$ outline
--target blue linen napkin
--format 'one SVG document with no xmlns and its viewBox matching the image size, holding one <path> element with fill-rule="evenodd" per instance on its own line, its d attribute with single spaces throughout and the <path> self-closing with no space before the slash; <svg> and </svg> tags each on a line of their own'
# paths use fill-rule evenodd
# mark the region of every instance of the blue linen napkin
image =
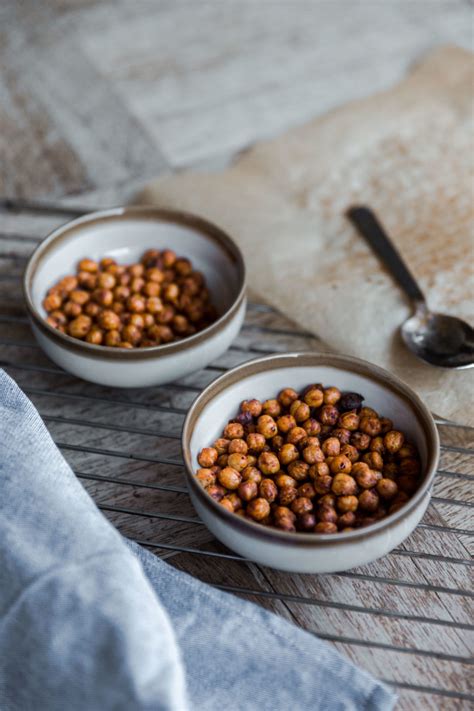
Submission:
<svg viewBox="0 0 474 711">
<path fill-rule="evenodd" d="M 143 548 L 122 538 L 95 506 L 55 446 L 38 413 L 14 382 L 0 369 L 0 711 L 90 711 L 195 710 L 204 711 L 276 711 L 320 709 L 330 711 L 390 710 L 396 697 L 380 683 L 350 663 L 324 642 L 253 604 L 214 589 L 171 567 Z"/>
</svg>

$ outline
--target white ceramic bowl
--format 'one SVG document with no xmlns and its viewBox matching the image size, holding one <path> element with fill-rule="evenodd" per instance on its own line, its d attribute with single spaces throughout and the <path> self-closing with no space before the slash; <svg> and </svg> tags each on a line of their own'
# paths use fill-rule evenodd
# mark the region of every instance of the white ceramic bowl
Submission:
<svg viewBox="0 0 474 711">
<path fill-rule="evenodd" d="M 244 262 L 240 251 L 230 237 L 213 224 L 190 214 L 147 207 L 121 207 L 89 214 L 74 220 L 54 231 L 37 248 L 29 260 L 24 277 L 24 293 L 32 328 L 40 345 L 49 357 L 64 369 L 81 378 L 104 385 L 119 387 L 141 387 L 161 384 L 179 378 L 203 368 L 226 351 L 241 328 L 246 307 Z M 137 262 L 143 252 L 150 248 L 171 248 L 181 255 L 190 258 L 195 268 L 204 273 L 214 303 L 219 313 L 218 321 L 196 334 L 176 342 L 143 349 L 122 349 L 93 345 L 61 333 L 46 323 L 42 302 L 48 288 L 65 275 L 75 273 L 78 261 L 86 256 L 96 260 L 109 255 L 121 263 Z"/>
<path fill-rule="evenodd" d="M 296 353 L 260 358 L 235 368 L 211 383 L 195 401 L 189 411 L 184 424 L 182 443 L 189 491 L 197 513 L 216 537 L 232 550 L 253 561 L 282 570 L 303 573 L 320 573 L 341 571 L 368 563 L 386 554 L 401 543 L 414 529 L 426 511 L 439 456 L 439 438 L 431 413 L 414 392 L 400 380 L 381 368 L 358 359 L 327 354 Z M 301 389 L 313 381 L 336 386 L 342 390 L 359 392 L 365 396 L 364 404 L 392 419 L 395 427 L 403 431 L 417 445 L 422 459 L 423 479 L 419 489 L 403 508 L 370 526 L 349 532 L 333 534 L 289 533 L 255 523 L 227 511 L 209 496 L 195 478 L 198 451 L 218 438 L 228 420 L 236 416 L 241 401 L 252 398 L 265 399 L 274 397 L 285 386 Z"/>
</svg>

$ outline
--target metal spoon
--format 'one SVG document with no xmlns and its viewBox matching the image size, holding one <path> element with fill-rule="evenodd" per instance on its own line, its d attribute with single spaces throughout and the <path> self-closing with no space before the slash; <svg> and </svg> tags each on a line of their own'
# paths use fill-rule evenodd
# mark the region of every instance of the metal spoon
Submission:
<svg viewBox="0 0 474 711">
<path fill-rule="evenodd" d="M 354 206 L 347 211 L 347 216 L 382 261 L 414 306 L 414 314 L 401 325 L 401 335 L 406 346 L 419 358 L 433 365 L 449 368 L 468 368 L 474 366 L 474 329 L 464 321 L 456 317 L 431 312 L 426 303 L 424 296 L 415 280 L 374 214 L 368 207 Z"/>
</svg>

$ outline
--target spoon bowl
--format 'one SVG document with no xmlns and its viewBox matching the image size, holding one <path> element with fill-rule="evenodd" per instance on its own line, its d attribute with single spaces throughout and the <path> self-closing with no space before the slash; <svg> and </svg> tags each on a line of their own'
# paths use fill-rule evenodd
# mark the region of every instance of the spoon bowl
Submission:
<svg viewBox="0 0 474 711">
<path fill-rule="evenodd" d="M 405 321 L 401 327 L 402 338 L 407 347 L 419 358 L 436 366 L 462 369 L 473 367 L 474 330 L 464 321 L 456 317 L 431 312 L 425 308 L 419 308 L 414 315 Z"/>
</svg>

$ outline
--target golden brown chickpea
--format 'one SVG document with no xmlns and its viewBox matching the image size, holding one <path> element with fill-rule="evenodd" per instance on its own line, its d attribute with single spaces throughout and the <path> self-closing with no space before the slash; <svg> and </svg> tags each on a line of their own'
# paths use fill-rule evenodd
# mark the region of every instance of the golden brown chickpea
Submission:
<svg viewBox="0 0 474 711">
<path fill-rule="evenodd" d="M 145 325 L 144 320 L 144 316 L 141 314 L 139 314 L 134 313 L 129 316 L 127 320 L 129 324 L 134 326 L 139 329 L 143 329 Z M 127 340 L 129 339 L 124 339 Z"/>
<path fill-rule="evenodd" d="M 318 417 L 319 421 L 324 425 L 334 426 L 337 422 L 339 417 L 339 413 L 338 409 L 334 406 L 330 405 L 325 405 L 319 410 Z"/>
<path fill-rule="evenodd" d="M 281 390 L 277 398 L 281 405 L 286 408 L 289 408 L 292 403 L 298 399 L 298 394 L 294 389 L 290 388 L 286 388 Z"/>
<path fill-rule="evenodd" d="M 289 532 L 295 532 L 296 528 L 293 521 L 289 517 L 285 516 L 281 516 L 276 518 L 274 524 L 276 528 Z"/>
<path fill-rule="evenodd" d="M 133 349 L 133 345 L 130 343 L 126 341 L 120 341 L 118 345 L 119 348 L 129 349 Z"/>
<path fill-rule="evenodd" d="M 259 496 L 271 503 L 275 501 L 278 495 L 278 490 L 276 485 L 273 480 L 268 478 L 263 478 L 259 486 Z"/>
<path fill-rule="evenodd" d="M 308 476 L 313 479 L 319 476 L 330 476 L 330 470 L 329 466 L 327 462 L 323 461 L 324 462 L 318 462 L 310 467 L 308 471 Z"/>
<path fill-rule="evenodd" d="M 357 486 L 356 482 L 354 478 L 348 474 L 342 473 L 338 473 L 333 477 L 331 488 L 333 493 L 339 496 L 354 495 L 357 491 Z"/>
<path fill-rule="evenodd" d="M 273 418 L 277 418 L 281 413 L 282 409 L 280 403 L 275 399 L 269 399 L 264 401 L 262 405 L 262 411 L 264 415 L 268 415 Z"/>
<path fill-rule="evenodd" d="M 334 523 L 336 523 L 338 519 L 338 515 L 335 509 L 328 505 L 318 505 L 317 509 L 316 514 L 318 521 L 324 521 Z"/>
<path fill-rule="evenodd" d="M 224 496 L 220 503 L 226 507 L 228 511 L 235 512 L 242 508 L 242 501 L 240 497 L 239 497 L 237 493 L 233 492 Z"/>
<path fill-rule="evenodd" d="M 370 445 L 371 441 L 370 436 L 364 433 L 358 431 L 353 433 L 350 438 L 350 443 L 358 449 L 358 451 L 364 451 L 368 449 Z"/>
<path fill-rule="evenodd" d="M 362 459 L 363 462 L 367 463 L 370 468 L 376 470 L 381 471 L 383 467 L 383 459 L 381 455 L 376 451 L 371 451 L 363 454 Z"/>
<path fill-rule="evenodd" d="M 353 527 L 356 521 L 356 517 L 354 511 L 347 511 L 347 512 L 338 517 L 337 524 L 340 530 Z"/>
<path fill-rule="evenodd" d="M 209 468 L 215 465 L 217 461 L 218 457 L 218 453 L 216 449 L 212 447 L 206 447 L 201 450 L 198 456 L 198 462 L 200 466 L 205 468 Z"/>
<path fill-rule="evenodd" d="M 179 298 L 180 292 L 179 286 L 175 283 L 171 283 L 166 286 L 163 291 L 163 298 L 167 301 L 171 303 L 175 304 Z"/>
<path fill-rule="evenodd" d="M 338 419 L 338 427 L 346 429 L 352 432 L 357 430 L 359 426 L 360 419 L 356 412 L 352 411 L 348 411 L 341 414 Z"/>
<path fill-rule="evenodd" d="M 70 322 L 68 326 L 68 332 L 72 337 L 81 339 L 85 337 L 91 327 L 92 322 L 89 316 L 83 315 L 79 315 L 78 317 Z"/>
<path fill-rule="evenodd" d="M 99 274 L 97 280 L 97 284 L 99 288 L 108 289 L 113 290 L 116 285 L 116 279 L 114 275 L 107 272 L 102 272 L 104 273 Z"/>
<path fill-rule="evenodd" d="M 257 457 L 251 454 L 247 454 L 247 459 L 249 467 L 250 466 L 255 466 L 257 463 Z"/>
<path fill-rule="evenodd" d="M 394 454 L 398 452 L 402 447 L 404 443 L 404 435 L 400 432 L 395 430 L 391 430 L 386 433 L 383 439 L 383 443 L 386 449 L 390 454 Z"/>
<path fill-rule="evenodd" d="M 146 310 L 151 314 L 157 314 L 164 309 L 163 303 L 159 297 L 155 296 L 151 296 L 146 299 Z"/>
<path fill-rule="evenodd" d="M 267 440 L 275 436 L 278 432 L 278 428 L 276 423 L 272 416 L 266 414 L 262 415 L 258 418 L 257 429 L 258 433 L 262 434 Z"/>
<path fill-rule="evenodd" d="M 352 464 L 349 458 L 344 455 L 339 455 L 334 457 L 330 464 L 330 469 L 333 474 L 338 474 L 336 473 L 342 472 L 346 474 L 350 473 L 352 469 Z"/>
<path fill-rule="evenodd" d="M 142 291 L 145 285 L 145 281 L 143 278 L 139 277 L 135 277 L 131 279 L 130 284 L 130 292 L 131 290 L 133 296 L 133 294 L 140 294 Z"/>
<path fill-rule="evenodd" d="M 243 426 L 237 422 L 229 422 L 224 429 L 223 433 L 224 437 L 231 440 L 234 439 L 242 439 L 244 432 Z"/>
<path fill-rule="evenodd" d="M 307 463 L 311 465 L 320 462 L 324 461 L 324 454 L 320 447 L 315 445 L 309 445 L 303 449 L 302 454 L 303 458 Z"/>
<path fill-rule="evenodd" d="M 218 455 L 224 454 L 228 452 L 229 446 L 231 441 L 225 438 L 219 438 L 214 442 L 213 447 L 218 453 Z"/>
<path fill-rule="evenodd" d="M 262 411 L 262 405 L 260 401 L 256 399 L 252 399 L 250 400 L 246 400 L 242 402 L 240 408 L 241 412 L 248 413 L 253 417 L 257 417 L 257 418 L 261 415 Z"/>
<path fill-rule="evenodd" d="M 393 429 L 393 421 L 388 418 L 384 417 L 380 417 L 381 430 L 381 434 L 384 435 Z"/>
<path fill-rule="evenodd" d="M 302 450 L 303 450 L 307 447 L 313 446 L 319 448 L 320 450 L 320 441 L 318 437 L 311 436 L 307 436 L 306 438 L 299 443 L 301 451 Z"/>
<path fill-rule="evenodd" d="M 177 257 L 174 251 L 170 249 L 165 249 L 161 254 L 162 263 L 165 268 L 169 268 L 173 266 L 175 264 Z"/>
<path fill-rule="evenodd" d="M 335 387 L 329 387 L 324 389 L 323 394 L 324 392 L 324 404 L 329 405 L 336 405 L 339 401 L 341 397 L 341 393 L 339 389 Z"/>
<path fill-rule="evenodd" d="M 286 506 L 290 505 L 297 497 L 297 491 L 295 487 L 289 486 L 283 486 L 279 491 L 279 501 L 281 505 Z"/>
<path fill-rule="evenodd" d="M 289 414 L 278 417 L 277 422 L 277 426 L 280 432 L 285 434 L 287 433 L 296 426 L 295 418 L 291 415 Z"/>
<path fill-rule="evenodd" d="M 110 267 L 115 266 L 117 265 L 116 260 L 110 257 L 105 257 L 100 260 L 99 264 L 102 269 L 107 269 Z"/>
<path fill-rule="evenodd" d="M 302 427 L 298 427 L 298 426 L 291 429 L 288 433 L 286 439 L 287 443 L 292 444 L 296 446 L 303 442 L 306 439 L 307 435 L 306 431 Z"/>
<path fill-rule="evenodd" d="M 222 469 L 218 474 L 219 483 L 227 489 L 232 490 L 236 490 L 240 484 L 242 480 L 241 474 L 236 470 L 228 466 Z"/>
<path fill-rule="evenodd" d="M 378 482 L 376 486 L 377 492 L 382 499 L 387 500 L 392 499 L 398 492 L 398 487 L 396 482 L 390 479 L 381 478 Z"/>
<path fill-rule="evenodd" d="M 149 313 L 145 313 L 141 316 L 143 317 L 144 328 L 148 329 L 154 325 L 154 320 L 153 316 Z"/>
<path fill-rule="evenodd" d="M 248 502 L 255 498 L 258 493 L 258 486 L 256 482 L 250 479 L 245 481 L 242 481 L 238 488 L 238 494 L 243 501 Z"/>
<path fill-rule="evenodd" d="M 321 431 L 321 424 L 314 418 L 310 418 L 301 424 L 303 428 L 307 432 L 308 436 L 317 436 Z"/>
<path fill-rule="evenodd" d="M 88 332 L 86 336 L 86 342 L 96 345 L 101 345 L 104 339 L 104 332 L 100 328 L 96 326 L 92 326 Z"/>
<path fill-rule="evenodd" d="M 161 292 L 161 287 L 157 282 L 147 281 L 143 288 L 143 293 L 148 297 L 158 297 Z"/>
<path fill-rule="evenodd" d="M 417 451 L 414 445 L 410 443 L 405 442 L 403 446 L 400 449 L 397 454 L 399 459 L 410 458 L 417 458 Z"/>
<path fill-rule="evenodd" d="M 78 267 L 79 271 L 81 271 L 91 273 L 96 273 L 98 270 L 98 265 L 95 261 L 86 258 L 80 261 Z"/>
<path fill-rule="evenodd" d="M 359 503 L 358 498 L 354 495 L 343 495 L 338 498 L 336 503 L 337 509 L 340 513 L 353 512 L 357 510 Z"/>
<path fill-rule="evenodd" d="M 318 505 L 327 505 L 331 507 L 331 508 L 335 508 L 337 497 L 333 494 L 325 494 L 319 498 Z"/>
<path fill-rule="evenodd" d="M 291 405 L 289 409 L 290 414 L 294 417 L 296 423 L 301 423 L 309 419 L 310 415 L 310 408 L 307 404 L 300 400 L 294 400 Z"/>
<path fill-rule="evenodd" d="M 117 347 L 121 341 L 120 330 L 111 330 L 105 333 L 105 345 L 109 347 Z"/>
<path fill-rule="evenodd" d="M 421 471 L 421 465 L 418 459 L 411 458 L 403 458 L 399 464 L 399 475 L 418 476 Z"/>
<path fill-rule="evenodd" d="M 57 324 L 62 325 L 66 325 L 67 323 L 67 317 L 65 313 L 64 315 L 64 312 L 60 310 L 56 310 L 52 312 L 51 312 L 50 316 L 55 320 Z"/>
<path fill-rule="evenodd" d="M 224 497 L 225 493 L 225 489 L 221 486 L 217 484 L 213 485 L 208 486 L 206 490 L 209 495 L 215 500 L 219 502 Z"/>
<path fill-rule="evenodd" d="M 130 289 L 126 286 L 120 286 L 115 287 L 113 291 L 113 297 L 115 301 L 121 302 L 125 302 L 130 296 Z"/>
<path fill-rule="evenodd" d="M 120 274 L 118 278 L 118 283 L 121 285 L 125 286 L 129 286 L 131 282 L 131 278 L 130 273 L 127 272 Z"/>
<path fill-rule="evenodd" d="M 262 433 L 254 432 L 256 433 L 251 433 L 247 435 L 246 441 L 250 451 L 257 453 L 263 451 L 266 443 L 266 440 Z"/>
<path fill-rule="evenodd" d="M 85 305 L 84 309 L 84 313 L 92 318 L 96 317 L 100 311 L 100 307 L 97 303 L 90 301 Z"/>
<path fill-rule="evenodd" d="M 272 512 L 275 519 L 283 517 L 288 517 L 293 523 L 296 519 L 296 516 L 289 507 L 273 504 L 272 508 Z"/>
<path fill-rule="evenodd" d="M 105 309 L 98 315 L 97 320 L 101 327 L 108 331 L 120 329 L 121 323 L 119 316 L 111 310 Z"/>
<path fill-rule="evenodd" d="M 239 453 L 235 452 L 228 455 L 228 466 L 233 468 L 240 472 L 248 466 L 248 461 L 246 455 Z"/>
<path fill-rule="evenodd" d="M 284 473 L 280 473 L 275 476 L 275 483 L 280 489 L 286 486 L 288 486 L 296 488 L 296 480 L 292 477 Z"/>
<path fill-rule="evenodd" d="M 370 489 L 376 486 L 381 477 L 379 472 L 367 468 L 367 470 L 362 471 L 356 475 L 356 480 L 358 485 L 363 489 Z"/>
<path fill-rule="evenodd" d="M 280 469 L 280 463 L 278 457 L 274 453 L 268 452 L 262 452 L 258 459 L 258 467 L 262 473 L 266 475 L 271 474 L 277 473 Z"/>
<path fill-rule="evenodd" d="M 207 468 L 202 468 L 197 471 L 196 477 L 200 484 L 205 488 L 211 485 L 214 485 L 216 481 L 216 476 L 211 469 Z"/>
<path fill-rule="evenodd" d="M 270 512 L 270 503 L 265 499 L 260 497 L 252 500 L 248 503 L 246 511 L 248 515 L 252 518 L 257 521 L 262 521 L 269 516 Z"/>
<path fill-rule="evenodd" d="M 244 439 L 234 439 L 228 443 L 227 448 L 229 454 L 236 453 L 243 454 L 247 454 L 248 446 Z"/>
<path fill-rule="evenodd" d="M 299 458 L 299 453 L 296 447 L 292 444 L 287 443 L 282 446 L 278 453 L 278 457 L 282 465 L 285 466 L 290 464 Z"/>
<path fill-rule="evenodd" d="M 307 482 L 297 487 L 297 492 L 299 497 L 305 497 L 311 499 L 316 496 L 316 492 L 312 484 Z"/>
<path fill-rule="evenodd" d="M 60 325 L 62 326 L 63 325 L 58 323 L 58 322 L 55 318 L 50 315 L 46 317 L 46 323 L 47 323 L 52 327 L 59 330 Z"/>
<path fill-rule="evenodd" d="M 167 343 L 174 340 L 174 335 L 172 331 L 167 325 L 158 324 L 151 327 L 148 332 L 155 339 L 159 342 Z"/>
<path fill-rule="evenodd" d="M 330 437 L 324 441 L 321 448 L 325 456 L 336 456 L 340 454 L 341 445 L 340 440 L 334 437 Z"/>
<path fill-rule="evenodd" d="M 330 534 L 337 533 L 338 529 L 336 524 L 331 522 L 321 521 L 316 524 L 314 531 L 315 533 L 326 534 Z"/>
<path fill-rule="evenodd" d="M 366 489 L 359 495 L 359 508 L 363 511 L 371 513 L 376 511 L 379 505 L 380 500 L 378 494 L 372 489 Z"/>
<path fill-rule="evenodd" d="M 171 323 L 175 315 L 175 309 L 170 305 L 163 305 L 163 308 L 157 313 L 155 317 L 157 322 L 161 324 L 167 324 Z"/>
<path fill-rule="evenodd" d="M 340 453 L 350 459 L 353 464 L 358 461 L 359 457 L 359 453 L 357 449 L 353 446 L 349 444 L 343 444 L 341 447 Z"/>
<path fill-rule="evenodd" d="M 383 456 L 385 452 L 384 438 L 382 436 L 379 436 L 372 438 L 370 445 L 370 451 L 378 452 L 381 456 Z"/>
<path fill-rule="evenodd" d="M 176 333 L 182 335 L 186 335 L 189 333 L 190 325 L 188 319 L 184 316 L 180 314 L 176 314 L 171 323 L 172 327 Z"/>
<path fill-rule="evenodd" d="M 62 303 L 62 297 L 57 293 L 52 293 L 45 297 L 42 303 L 43 307 L 46 312 L 51 312 L 56 310 L 60 308 Z"/>
<path fill-rule="evenodd" d="M 369 407 L 362 407 L 359 412 L 360 417 L 370 417 L 379 418 L 379 416 L 377 412 L 373 409 Z"/>
<path fill-rule="evenodd" d="M 77 288 L 78 284 L 78 279 L 74 276 L 65 276 L 59 283 L 60 289 L 67 293 L 68 293 Z"/>
<path fill-rule="evenodd" d="M 243 481 L 253 481 L 257 484 L 259 484 L 263 478 L 261 472 L 254 466 L 249 465 L 241 472 Z"/>
<path fill-rule="evenodd" d="M 86 272 L 79 272 L 77 278 L 77 284 L 83 288 L 88 289 L 86 290 L 92 291 L 96 288 L 97 282 L 97 275 Z"/>
<path fill-rule="evenodd" d="M 300 497 L 295 498 L 290 507 L 293 512 L 297 515 L 302 515 L 305 513 L 311 512 L 313 509 L 313 505 L 312 501 L 308 498 L 303 496 L 298 496 Z"/>
<path fill-rule="evenodd" d="M 360 431 L 370 436 L 371 437 L 375 437 L 379 435 L 381 431 L 381 425 L 378 416 L 373 416 L 365 415 L 361 416 L 359 426 Z"/>
<path fill-rule="evenodd" d="M 152 267 L 146 270 L 145 276 L 148 282 L 152 282 L 157 284 L 161 284 L 164 280 L 164 274 L 162 270 L 156 267 Z"/>
<path fill-rule="evenodd" d="M 141 330 L 134 325 L 130 323 L 123 327 L 122 334 L 122 340 L 131 344 L 136 345 L 140 340 L 142 336 Z"/>
<path fill-rule="evenodd" d="M 271 447 L 275 452 L 279 453 L 279 451 L 282 447 L 284 443 L 284 439 L 282 435 L 277 435 L 270 440 Z"/>
<path fill-rule="evenodd" d="M 139 278 L 143 276 L 145 272 L 144 264 L 140 263 L 136 263 L 129 266 L 128 270 L 132 278 Z"/>
<path fill-rule="evenodd" d="M 327 475 L 317 475 L 312 481 L 313 486 L 317 494 L 321 496 L 328 494 L 331 490 L 333 480 L 331 476 Z"/>
<path fill-rule="evenodd" d="M 324 394 L 321 388 L 314 386 L 307 390 L 304 394 L 302 398 L 305 403 L 311 408 L 318 408 L 323 404 L 324 400 Z"/>
<path fill-rule="evenodd" d="M 300 460 L 296 460 L 289 463 L 287 469 L 289 474 L 294 480 L 298 481 L 302 481 L 308 476 L 309 468 L 309 464 Z"/>
<path fill-rule="evenodd" d="M 132 294 L 127 300 L 127 307 L 130 312 L 135 313 L 142 313 L 145 311 L 146 307 L 145 299 L 141 295 L 137 294 Z"/>
</svg>

